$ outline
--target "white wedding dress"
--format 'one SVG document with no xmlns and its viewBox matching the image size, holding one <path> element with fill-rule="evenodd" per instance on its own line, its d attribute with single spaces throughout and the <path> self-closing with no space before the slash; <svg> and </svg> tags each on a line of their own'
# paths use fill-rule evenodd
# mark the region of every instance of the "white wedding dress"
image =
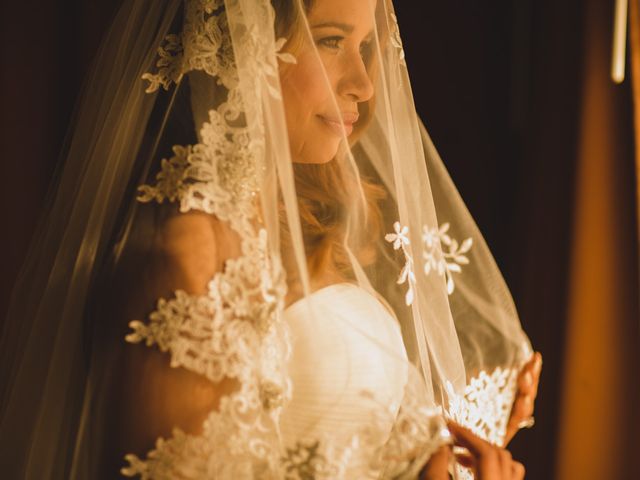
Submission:
<svg viewBox="0 0 640 480">
<path fill-rule="evenodd" d="M 315 444 L 330 457 L 349 457 L 347 478 L 365 478 L 372 452 L 383 447 L 394 425 L 408 379 L 408 364 L 399 326 L 396 320 L 383 304 L 369 292 L 353 284 L 341 283 L 321 288 L 305 299 L 294 303 L 285 310 L 285 318 L 291 332 L 292 352 L 289 373 L 293 386 L 292 399 L 282 412 L 281 422 L 285 445 L 290 445 L 293 439 L 302 439 L 307 446 Z"/>
<path fill-rule="evenodd" d="M 252 421 L 245 440 L 242 432 L 249 421 L 229 422 L 236 400 L 244 406 L 251 397 L 240 391 L 221 404 L 220 411 L 212 411 L 207 418 L 202 435 L 190 435 L 177 430 L 171 438 L 158 441 L 155 449 L 142 458 L 126 455 L 129 465 L 121 472 L 128 476 L 140 476 L 145 480 L 215 478 L 226 475 L 232 478 L 345 479 L 415 478 L 416 473 L 436 448 L 447 440 L 447 434 L 433 405 L 427 405 L 422 383 L 416 370 L 408 361 L 398 322 L 388 308 L 373 294 L 354 284 L 338 283 L 320 289 L 282 311 L 289 335 L 291 351 L 286 368 L 290 386 L 290 400 L 285 403 L 277 421 L 280 443 L 285 449 L 279 453 L 280 475 L 273 477 L 253 461 L 237 463 L 242 438 L 248 444 L 267 445 L 258 425 L 269 425 L 269 419 L 264 418 Z M 193 320 L 193 309 L 182 321 L 174 315 L 155 317 L 162 325 L 179 323 L 185 326 Z M 237 337 L 227 348 L 233 351 L 243 343 L 243 338 Z M 241 456 L 255 453 L 242 447 Z"/>
<path fill-rule="evenodd" d="M 507 289 L 491 255 L 415 111 L 402 40 L 391 2 L 316 2 L 272 0 L 125 0 L 104 42 L 80 101 L 56 182 L 57 191 L 20 278 L 2 338 L 1 376 L 12 381 L 1 393 L 0 439 L 5 443 L 0 463 L 16 464 L 7 476 L 32 480 L 114 478 L 117 472 L 144 480 L 312 480 L 414 478 L 434 450 L 450 440 L 444 425 L 445 414 L 492 442 L 501 443 L 515 392 L 517 371 L 532 353 Z M 310 35 L 315 22 L 355 25 L 343 50 L 335 37 Z M 336 272 L 354 282 L 334 284 L 310 293 L 303 287 Z M 335 107 L 348 108 L 354 130 L 333 127 L 344 113 Z M 305 290 L 305 298 L 287 307 L 285 301 L 293 286 Z M 299 158 L 298 137 L 316 147 L 308 158 Z"/>
</svg>

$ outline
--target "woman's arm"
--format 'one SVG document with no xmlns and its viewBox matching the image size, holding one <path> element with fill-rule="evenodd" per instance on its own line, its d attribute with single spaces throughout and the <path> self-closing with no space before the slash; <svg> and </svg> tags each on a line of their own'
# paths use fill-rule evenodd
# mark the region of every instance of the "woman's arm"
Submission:
<svg viewBox="0 0 640 480">
<path fill-rule="evenodd" d="M 203 423 L 211 411 L 217 409 L 220 398 L 238 388 L 235 379 L 225 379 L 215 384 L 202 375 L 184 368 L 170 366 L 171 352 L 162 352 L 156 345 L 148 346 L 143 342 L 133 344 L 125 342 L 124 336 L 131 331 L 127 326 L 130 320 L 145 321 L 156 305 L 159 298 L 171 299 L 177 289 L 192 295 L 206 295 L 210 281 L 217 272 L 222 271 L 225 261 L 238 253 L 238 241 L 231 230 L 212 216 L 197 211 L 170 217 L 156 233 L 150 253 L 134 268 L 125 268 L 117 281 L 120 292 L 115 307 L 119 333 L 112 340 L 119 353 L 113 367 L 107 393 L 111 403 L 108 410 L 111 445 L 107 445 L 111 466 L 123 467 L 125 454 L 132 453 L 143 456 L 153 448 L 157 439 L 170 437 L 174 428 L 193 435 L 201 433 Z"/>
</svg>

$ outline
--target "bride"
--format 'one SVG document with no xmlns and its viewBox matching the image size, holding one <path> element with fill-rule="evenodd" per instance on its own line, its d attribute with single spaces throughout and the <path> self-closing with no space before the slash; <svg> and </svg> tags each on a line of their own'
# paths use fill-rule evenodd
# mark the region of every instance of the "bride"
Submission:
<svg viewBox="0 0 640 480">
<path fill-rule="evenodd" d="M 531 416 L 541 364 L 520 327 L 509 293 L 481 236 L 453 186 L 415 110 L 400 35 L 391 3 L 386 0 L 201 0 L 125 1 L 102 47 L 80 107 L 55 198 L 16 291 L 1 346 L 11 360 L 1 366 L 9 385 L 2 390 L 1 456 L 13 478 L 112 478 L 118 474 L 146 479 L 258 478 L 449 478 L 522 478 L 525 470 L 501 448 Z M 468 450 L 455 467 L 449 446 L 454 442 Z"/>
</svg>

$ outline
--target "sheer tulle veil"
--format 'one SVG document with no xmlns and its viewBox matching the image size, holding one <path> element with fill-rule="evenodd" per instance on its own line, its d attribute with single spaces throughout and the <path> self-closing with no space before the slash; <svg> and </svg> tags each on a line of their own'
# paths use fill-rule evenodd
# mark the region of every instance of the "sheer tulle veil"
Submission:
<svg viewBox="0 0 640 480">
<path fill-rule="evenodd" d="M 455 188 L 415 109 L 398 24 L 390 0 L 166 0 L 124 0 L 103 42 L 81 95 L 47 208 L 14 291 L 0 346 L 0 465 L 8 478 L 112 478 L 118 474 L 151 478 L 412 478 L 438 446 L 449 441 L 442 418 L 451 417 L 497 444 L 504 435 L 519 369 L 532 353 L 507 288 L 485 242 Z M 200 427 L 147 428 L 159 396 L 169 392 L 181 412 L 179 387 L 216 393 L 198 415 Z M 132 430 L 148 447 L 130 451 L 124 438 Z"/>
</svg>

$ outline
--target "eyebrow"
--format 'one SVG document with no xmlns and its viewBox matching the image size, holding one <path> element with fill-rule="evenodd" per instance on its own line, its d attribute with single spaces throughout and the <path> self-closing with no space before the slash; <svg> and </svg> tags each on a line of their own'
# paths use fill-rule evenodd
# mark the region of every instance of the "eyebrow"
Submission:
<svg viewBox="0 0 640 480">
<path fill-rule="evenodd" d="M 326 28 L 337 28 L 341 30 L 346 34 L 351 34 L 354 30 L 354 26 L 350 24 L 343 23 L 339 22 L 330 21 L 324 22 L 310 26 L 311 29 Z M 367 34 L 366 38 L 372 38 L 374 35 L 374 31 L 372 30 Z"/>
<path fill-rule="evenodd" d="M 335 22 L 329 21 L 331 22 L 325 22 L 310 26 L 314 29 L 319 28 L 325 28 L 330 27 L 337 28 L 343 31 L 348 34 L 354 31 L 354 26 L 352 25 L 339 22 Z"/>
</svg>

